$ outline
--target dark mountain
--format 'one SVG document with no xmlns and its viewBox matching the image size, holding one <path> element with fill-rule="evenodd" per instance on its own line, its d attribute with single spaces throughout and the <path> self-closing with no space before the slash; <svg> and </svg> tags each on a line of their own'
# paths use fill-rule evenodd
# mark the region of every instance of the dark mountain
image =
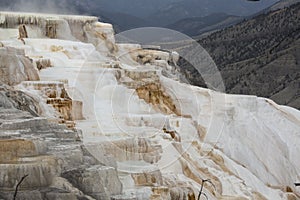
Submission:
<svg viewBox="0 0 300 200">
<path fill-rule="evenodd" d="M 151 15 L 151 14 L 156 12 L 159 8 L 167 6 L 172 3 L 180 1 L 181 0 L 88 0 L 84 2 L 88 2 L 93 8 L 97 7 L 98 9 L 108 11 L 106 12 L 111 12 L 122 13 L 140 18 L 143 18 L 147 20 L 147 16 Z"/>
<path fill-rule="evenodd" d="M 114 12 L 110 13 L 110 12 L 103 11 L 101 12 L 94 13 L 91 15 L 99 16 L 99 17 L 101 21 L 113 24 L 114 26 L 114 28 L 117 33 L 123 31 L 130 29 L 141 27 L 146 27 L 150 25 L 150 22 L 147 21 L 137 17 L 123 13 L 118 13 Z M 98 13 L 102 13 L 99 15 L 98 14 Z"/>
<path fill-rule="evenodd" d="M 256 17 L 220 31 L 213 33 L 198 41 L 209 53 L 214 60 L 220 70 L 228 93 L 245 94 L 256 95 L 270 98 L 281 104 L 285 104 L 300 109 L 300 13 L 300 2 L 289 7 L 263 14 Z M 192 84 L 203 86 L 205 85 L 199 74 L 186 61 L 180 60 L 181 71 L 185 74 Z"/>
<path fill-rule="evenodd" d="M 101 16 L 102 19 L 108 19 L 107 22 L 114 22 L 113 24 L 121 30 L 125 30 L 138 27 L 149 26 L 166 26 L 187 18 L 204 17 L 216 13 L 224 13 L 228 15 L 244 16 L 261 11 L 279 0 L 265 0 L 257 2 L 250 2 L 246 0 L 226 0 L 225 5 L 223 0 L 88 0 L 84 1 L 76 0 L 9 0 L 4 0 L 0 2 L 0 9 L 3 10 L 19 11 L 52 13 L 67 14 L 80 14 Z"/>
<path fill-rule="evenodd" d="M 210 15 L 214 13 L 224 13 L 229 15 L 242 16 L 247 16 L 258 12 L 272 5 L 279 0 L 267 0 L 255 2 L 244 0 L 226 0 L 226 3 L 224 3 L 224 0 L 181 0 L 183 1 L 173 3 L 168 5 L 164 7 L 159 8 L 155 13 L 148 16 L 148 18 L 151 18 L 155 21 L 159 22 L 159 26 L 165 26 L 174 23 L 179 20 L 187 18 L 202 17 Z"/>
<path fill-rule="evenodd" d="M 215 13 L 205 17 L 199 17 L 189 18 L 183 19 L 178 21 L 173 24 L 167 26 L 167 28 L 169 28 L 191 36 L 196 36 L 202 34 L 202 33 L 210 31 L 224 28 L 237 23 L 241 21 L 244 18 L 236 16 L 228 15 L 224 13 Z"/>
</svg>

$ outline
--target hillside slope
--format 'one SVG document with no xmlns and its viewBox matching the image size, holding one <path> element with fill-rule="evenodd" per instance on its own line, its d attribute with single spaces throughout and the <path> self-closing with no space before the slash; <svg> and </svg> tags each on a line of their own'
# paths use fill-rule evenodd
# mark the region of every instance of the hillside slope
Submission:
<svg viewBox="0 0 300 200">
<path fill-rule="evenodd" d="M 299 52 L 300 26 L 300 2 L 289 7 L 263 14 L 247 21 L 242 22 L 236 25 L 214 33 L 200 40 L 199 43 L 207 50 L 214 60 L 222 74 L 225 84 L 227 92 L 231 93 L 248 94 L 269 97 L 280 104 L 285 104 L 300 109 L 300 86 L 300 56 Z M 181 59 L 180 65 L 183 72 L 194 85 L 205 85 L 198 74 L 191 66 Z"/>
<path fill-rule="evenodd" d="M 242 16 L 247 16 L 258 12 L 265 8 L 267 8 L 279 0 L 266 0 L 257 2 L 253 2 L 244 0 L 227 0 L 225 4 L 223 0 L 180 0 L 182 1 L 175 2 L 163 7 L 161 7 L 154 13 L 148 16 L 159 23 L 156 24 L 164 26 L 175 22 L 179 20 L 188 18 L 197 17 L 204 17 L 210 15 L 214 13 L 218 13 L 223 12 L 229 15 Z"/>
<path fill-rule="evenodd" d="M 181 32 L 190 36 L 197 36 L 205 32 L 221 29 L 237 23 L 241 21 L 242 17 L 235 16 L 222 13 L 215 13 L 204 17 L 200 17 L 188 18 L 180 20 L 174 23 L 167 26 L 167 28 Z"/>
<path fill-rule="evenodd" d="M 292 5 L 300 2 L 300 0 L 280 0 L 280 1 L 276 3 L 266 10 L 272 11 L 284 8 L 284 7 L 288 7 Z"/>
</svg>

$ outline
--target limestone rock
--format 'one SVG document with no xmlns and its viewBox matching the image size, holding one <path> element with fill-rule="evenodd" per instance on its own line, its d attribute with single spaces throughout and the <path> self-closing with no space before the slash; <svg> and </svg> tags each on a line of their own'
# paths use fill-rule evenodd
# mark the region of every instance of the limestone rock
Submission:
<svg viewBox="0 0 300 200">
<path fill-rule="evenodd" d="M 28 119 L 19 119 L 2 122 L 2 123 L 0 126 L 1 129 L 4 130 L 18 130 L 22 129 L 29 128 L 34 131 L 35 130 L 42 128 L 48 127 L 48 120 L 45 118 L 32 118 Z"/>
<path fill-rule="evenodd" d="M 87 36 L 88 41 L 96 46 L 98 51 L 104 51 L 108 50 L 109 53 L 113 54 L 117 52 L 118 51 L 118 47 L 115 44 L 114 31 L 111 25 L 111 24 L 102 23 L 98 22 L 93 22 L 95 23 L 87 24 L 84 26 L 84 30 Z"/>
<path fill-rule="evenodd" d="M 40 111 L 40 109 L 36 100 L 29 96 L 24 93 L 25 92 L 15 90 L 8 86 L 3 84 L 0 84 L 0 107 L 8 109 L 13 109 L 13 108 L 28 112 L 33 116 L 37 116 Z"/>
<path fill-rule="evenodd" d="M 84 119 L 82 112 L 82 109 L 83 105 L 81 101 L 76 101 L 71 99 L 66 90 L 63 82 L 59 81 L 26 81 L 22 83 L 23 88 L 24 87 L 28 90 L 35 90 L 43 96 L 43 97 L 46 101 L 46 103 L 50 105 L 54 108 L 59 112 L 61 117 L 66 121 L 62 122 L 66 124 L 68 126 L 69 124 L 71 129 L 75 126 L 71 123 L 67 123 L 69 121 L 80 120 Z"/>
<path fill-rule="evenodd" d="M 162 149 L 161 145 L 152 144 L 148 139 L 144 138 L 131 138 L 127 139 L 124 139 L 116 140 L 109 142 L 102 142 L 98 144 L 99 148 L 96 150 L 103 152 L 107 155 L 111 155 L 113 157 L 118 161 L 138 160 L 142 160 L 149 163 L 155 163 L 159 161 L 161 157 Z"/>
<path fill-rule="evenodd" d="M 152 65 L 155 61 L 159 60 L 170 61 L 170 54 L 167 52 L 155 50 L 145 49 L 137 49 L 134 51 L 130 52 L 132 59 L 136 61 L 141 64 L 152 63 Z"/>
<path fill-rule="evenodd" d="M 121 195 L 116 195 L 112 197 L 111 196 L 111 200 L 138 200 L 135 196 L 131 196 Z"/>
<path fill-rule="evenodd" d="M 53 180 L 51 187 L 67 191 L 73 194 L 78 195 L 83 195 L 83 194 L 80 190 L 76 188 L 70 183 L 65 179 L 61 177 L 55 177 Z"/>
<path fill-rule="evenodd" d="M 48 193 L 45 196 L 46 200 L 47 199 L 64 200 L 72 200 L 77 199 L 76 195 L 71 193 L 66 193 L 60 192 L 62 193 L 55 191 L 52 192 Z"/>
<path fill-rule="evenodd" d="M 46 22 L 46 36 L 50 38 L 57 38 L 57 29 L 58 23 L 56 19 L 48 19 Z"/>
<path fill-rule="evenodd" d="M 19 25 L 19 39 L 28 38 L 28 34 L 26 28 L 27 27 L 23 24 L 21 25 Z"/>
<path fill-rule="evenodd" d="M 82 151 L 84 156 L 84 162 L 93 165 L 101 165 L 113 167 L 116 169 L 117 169 L 117 163 L 115 157 L 112 156 L 105 152 L 103 152 L 103 148 L 97 144 L 86 144 L 81 146 Z"/>
<path fill-rule="evenodd" d="M 169 188 L 167 187 L 154 187 L 153 189 L 152 187 L 152 192 L 153 192 L 152 196 L 149 198 L 152 200 L 171 200 L 174 198 L 171 198 Z M 193 199 L 189 199 L 187 200 L 191 200 Z M 175 197 L 174 199 L 176 199 Z"/>
<path fill-rule="evenodd" d="M 10 162 L 0 164 L 0 188 L 8 190 L 14 190 L 16 183 L 25 175 L 29 175 L 22 183 L 21 188 L 26 189 L 36 189 L 50 186 L 54 177 L 60 174 L 60 169 L 59 162 L 55 158 L 48 156 L 34 156 L 36 157 L 19 158 L 16 163 Z"/>
<path fill-rule="evenodd" d="M 26 140 L 22 139 L 18 139 L 13 140 L 0 140 L 0 164 L 11 162 L 17 162 L 20 157 L 37 156 L 38 154 L 37 150 L 35 147 L 34 143 L 31 141 Z"/>
<path fill-rule="evenodd" d="M 93 199 L 82 192 L 65 179 L 61 178 L 60 175 L 71 169 L 87 168 L 86 174 L 90 177 L 91 186 L 95 180 L 103 184 L 100 189 L 94 193 L 97 199 L 109 198 L 112 194 L 120 194 L 122 187 L 117 175 L 115 167 L 104 167 L 100 166 L 90 167 L 99 163 L 88 151 L 84 150 L 76 132 L 71 130 L 66 130 L 66 127 L 49 121 L 48 119 L 36 116 L 38 112 L 34 106 L 36 102 L 25 93 L 14 89 L 6 85 L 1 85 L 1 97 L 2 107 L 0 110 L 0 127 L 1 131 L 0 138 L 0 191 L 6 190 L 6 192 L 0 192 L 0 197 L 7 199 L 11 199 L 14 192 L 15 185 L 24 175 L 28 174 L 28 176 L 22 183 L 17 199 Z M 69 98 L 63 87 L 58 90 L 57 83 L 54 88 L 56 92 L 52 94 L 48 93 L 51 98 L 51 95 L 67 98 Z M 37 88 L 43 90 L 44 84 L 35 84 Z"/>
<path fill-rule="evenodd" d="M 16 200 L 43 200 L 43 198 L 41 192 L 37 190 L 33 190 L 29 191 L 20 191 L 18 192 Z M 3 200 L 8 200 L 13 199 L 14 193 L 10 192 L 8 192 L 0 191 L 0 199 Z"/>
<path fill-rule="evenodd" d="M 11 47 L 5 47 L 0 49 L 0 80 L 1 82 L 11 86 L 16 85 L 22 82 L 23 81 L 35 80 L 39 80 L 39 76 L 37 70 L 32 63 L 27 57 L 25 57 L 24 51 L 18 50 Z"/>
<path fill-rule="evenodd" d="M 93 197 L 97 199 L 110 199 L 110 196 L 120 194 L 122 190 L 122 185 L 118 178 L 117 173 L 115 169 L 111 167 L 99 166 L 94 166 L 89 168 L 83 169 L 76 169 L 68 171 L 63 173 L 63 177 L 70 181 L 74 186 L 78 188 L 86 194 Z"/>
<path fill-rule="evenodd" d="M 189 188 L 179 187 L 175 187 L 170 189 L 170 193 L 171 199 L 175 199 L 182 200 L 186 199 L 189 200 L 195 200 L 196 198 L 194 192 Z"/>
<path fill-rule="evenodd" d="M 153 105 L 160 111 L 163 113 L 181 115 L 174 102 L 170 95 L 163 91 L 163 89 L 160 85 L 155 83 L 150 83 L 152 84 L 146 84 L 142 86 L 137 88 L 136 91 L 139 97 L 149 103 Z"/>
<path fill-rule="evenodd" d="M 161 186 L 163 182 L 162 180 L 162 176 L 160 170 L 154 170 L 148 171 L 146 170 L 140 173 L 138 173 L 136 172 L 131 174 L 131 175 L 134 180 L 136 185 L 139 186 Z"/>
<path fill-rule="evenodd" d="M 50 59 L 42 59 L 44 58 L 35 60 L 36 66 L 38 70 L 46 69 L 47 68 L 52 67 L 52 65 Z"/>
<path fill-rule="evenodd" d="M 30 34 L 30 38 L 43 37 L 55 38 L 59 39 L 78 40 L 83 42 L 87 42 L 91 43 L 95 45 L 99 51 L 103 51 L 107 53 L 112 54 L 119 50 L 115 44 L 114 31 L 112 25 L 110 24 L 98 22 L 98 18 L 91 16 L 58 15 L 44 14 L 40 14 L 5 12 L 0 12 L 0 28 L 14 28 L 20 26 L 20 38 L 26 38 L 25 36 Z M 25 32 L 24 26 L 30 26 L 34 31 L 29 30 Z M 13 36 L 8 34 L 6 35 L 7 39 Z"/>
<path fill-rule="evenodd" d="M 0 150 L 6 156 L 1 156 L 0 175 L 1 191 L 7 185 L 6 191 L 0 194 L 10 198 L 16 181 L 25 173 L 35 177 L 23 183 L 19 199 L 36 199 L 45 198 L 52 199 L 110 199 L 167 200 L 171 199 L 194 200 L 204 178 L 212 181 L 216 187 L 206 184 L 204 190 L 210 199 L 292 199 L 298 195 L 297 190 L 289 184 L 299 175 L 299 160 L 295 159 L 299 151 L 299 112 L 276 105 L 268 100 L 254 97 L 231 96 L 181 83 L 173 76 L 172 65 L 177 59 L 174 53 L 143 49 L 138 45 L 115 45 L 112 25 L 97 23 L 97 17 L 41 15 L 43 14 L 5 13 L 0 12 L 0 27 L 14 30 L 1 30 L 1 40 L 5 41 L 5 46 L 20 46 L 33 59 L 50 59 L 52 67 L 40 70 L 42 81 L 27 82 L 14 87 L 24 91 L 19 93 L 5 88 L 1 91 L 0 128 L 0 139 L 5 144 Z M 25 38 L 26 45 L 10 39 L 16 32 L 19 24 L 26 24 L 30 38 Z M 75 96 L 84 104 L 86 118 L 75 123 L 76 117 L 72 116 L 71 105 L 81 108 L 80 103 L 76 105 Z M 14 55 L 24 56 L 23 50 L 0 48 L 0 52 L 6 50 Z M 49 113 L 48 117 L 39 117 L 39 107 L 49 101 L 44 113 Z M 71 88 L 78 91 L 68 94 Z M 77 126 L 82 128 L 82 132 L 77 130 Z M 74 129 L 67 129 L 71 124 Z M 79 71 L 84 75 L 77 76 Z M 124 54 L 124 60 L 119 58 Z M 58 111 L 52 113 L 55 107 Z M 46 35 L 51 38 L 45 40 Z M 64 79 L 68 81 L 56 81 Z"/>
</svg>

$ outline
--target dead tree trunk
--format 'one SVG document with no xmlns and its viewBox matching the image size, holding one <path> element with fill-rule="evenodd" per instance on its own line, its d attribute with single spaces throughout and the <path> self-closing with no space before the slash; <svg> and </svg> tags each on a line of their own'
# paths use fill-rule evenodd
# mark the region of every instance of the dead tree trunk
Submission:
<svg viewBox="0 0 300 200">
<path fill-rule="evenodd" d="M 16 186 L 13 200 L 16 200 L 17 195 L 18 191 L 18 188 L 24 180 L 28 175 L 28 174 L 24 176 L 23 176 Z"/>
</svg>

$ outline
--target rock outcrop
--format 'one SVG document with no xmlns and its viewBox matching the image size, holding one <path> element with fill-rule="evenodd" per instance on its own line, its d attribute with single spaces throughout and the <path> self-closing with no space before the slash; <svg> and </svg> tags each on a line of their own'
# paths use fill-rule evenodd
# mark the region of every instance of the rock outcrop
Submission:
<svg viewBox="0 0 300 200">
<path fill-rule="evenodd" d="M 47 82 L 39 81 L 30 81 L 32 82 L 27 81 L 22 83 L 22 86 L 28 90 L 35 90 L 40 92 L 41 96 L 45 97 L 46 101 L 46 103 L 52 105 L 60 114 L 60 115 L 64 120 L 69 121 L 81 120 L 83 119 L 82 110 L 82 102 L 78 101 L 72 100 L 68 94 L 64 86 L 64 83 L 59 81 L 45 81 Z"/>
<path fill-rule="evenodd" d="M 88 172 L 85 177 L 91 179 L 91 184 L 95 184 L 94 180 L 103 179 L 101 187 L 107 190 L 102 194 L 108 193 L 106 197 L 112 194 L 120 194 L 122 187 L 114 168 L 101 165 L 82 147 L 80 131 L 68 130 L 66 126 L 54 123 L 45 118 L 37 117 L 36 102 L 30 97 L 19 91 L 18 98 L 22 98 L 28 104 L 23 104 L 20 108 L 18 99 L 13 98 L 8 94 L 15 91 L 11 87 L 2 85 L 0 117 L 0 146 L 0 197 L 3 199 L 12 199 L 17 184 L 23 176 L 28 175 L 21 184 L 18 194 L 17 199 L 93 199 L 85 194 L 95 194 L 91 190 L 82 192 L 71 184 L 74 179 L 67 176 L 67 179 L 61 178 L 71 170 L 79 170 L 84 169 Z M 98 173 L 98 177 L 94 176 Z"/>
<path fill-rule="evenodd" d="M 108 49 L 111 54 L 118 48 L 115 46 L 114 35 L 114 31 L 111 24 L 108 24 L 99 22 L 97 17 L 82 16 L 62 15 L 41 14 L 35 13 L 22 13 L 4 12 L 0 12 L 0 28 L 9 29 L 16 29 L 19 33 L 19 38 L 25 42 L 23 38 L 41 38 L 46 37 L 54 39 L 77 40 L 94 44 L 100 50 L 104 50 Z M 8 32 L 3 36 L 8 39 L 14 36 Z"/>
<path fill-rule="evenodd" d="M 24 50 L 18 49 L 11 47 L 4 47 L 0 48 L 0 81 L 5 84 L 12 86 L 16 85 L 22 82 L 23 81 L 32 81 L 39 80 L 39 75 L 37 70 L 33 65 L 31 61 L 28 57 L 25 56 L 25 54 Z"/>
<path fill-rule="evenodd" d="M 113 167 L 101 166 L 93 166 L 93 167 L 82 169 L 78 169 L 67 171 L 62 175 L 76 187 L 86 194 L 88 194 L 96 199 L 110 200 L 110 196 L 120 194 L 122 191 L 122 185 L 117 175 L 117 171 Z"/>
</svg>

